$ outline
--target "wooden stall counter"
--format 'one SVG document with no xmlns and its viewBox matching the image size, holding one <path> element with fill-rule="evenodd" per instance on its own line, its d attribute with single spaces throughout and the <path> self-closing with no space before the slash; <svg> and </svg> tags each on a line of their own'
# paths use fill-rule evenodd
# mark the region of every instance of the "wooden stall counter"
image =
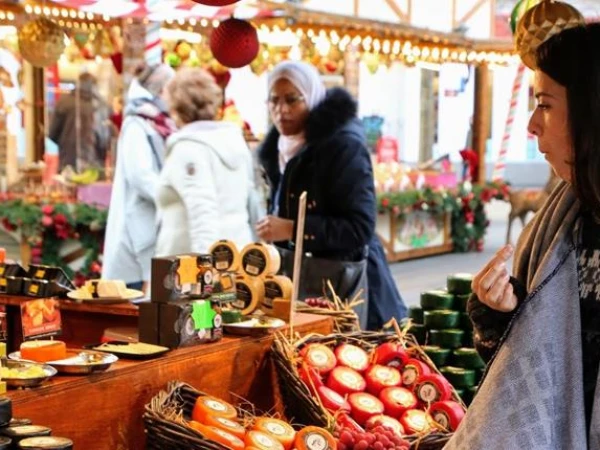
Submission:
<svg viewBox="0 0 600 450">
<path fill-rule="evenodd" d="M 274 384 L 273 373 L 268 353 L 273 337 L 267 336 L 259 338 L 245 337 L 241 338 L 227 337 L 216 343 L 174 350 L 159 358 L 146 361 L 118 361 L 107 372 L 86 376 L 56 376 L 43 386 L 33 389 L 17 391 L 9 391 L 8 396 L 12 399 L 14 416 L 32 419 L 34 423 L 51 427 L 54 435 L 68 437 L 73 440 L 75 449 L 96 450 L 140 450 L 144 448 L 145 442 L 142 417 L 145 404 L 171 381 L 178 380 L 188 383 L 200 390 L 234 403 L 241 398 L 251 401 L 261 410 L 267 412 L 281 409 Z M 295 329 L 300 334 L 316 333 L 329 334 L 333 328 L 332 318 L 321 316 L 298 313 Z"/>
</svg>

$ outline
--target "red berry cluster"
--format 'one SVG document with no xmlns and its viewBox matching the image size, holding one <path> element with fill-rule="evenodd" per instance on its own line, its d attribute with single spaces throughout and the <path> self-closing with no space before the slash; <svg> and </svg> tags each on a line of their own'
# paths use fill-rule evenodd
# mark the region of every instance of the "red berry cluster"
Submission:
<svg viewBox="0 0 600 450">
<path fill-rule="evenodd" d="M 317 298 L 308 298 L 303 301 L 309 306 L 315 308 L 332 309 L 332 304 L 327 298 L 323 297 L 319 297 Z"/>
<path fill-rule="evenodd" d="M 382 426 L 377 426 L 369 430 L 362 432 L 354 430 L 344 429 L 340 432 L 338 440 L 338 450 L 365 450 L 369 449 L 378 450 L 409 450 L 411 444 L 397 435 L 391 430 Z"/>
</svg>

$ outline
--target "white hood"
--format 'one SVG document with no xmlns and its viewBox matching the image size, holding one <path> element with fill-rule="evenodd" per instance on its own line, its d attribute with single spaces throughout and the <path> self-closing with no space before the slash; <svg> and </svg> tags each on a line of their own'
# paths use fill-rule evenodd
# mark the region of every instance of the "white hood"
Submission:
<svg viewBox="0 0 600 450">
<path fill-rule="evenodd" d="M 213 121 L 197 121 L 184 126 L 170 137 L 167 142 L 167 148 L 170 149 L 179 141 L 184 140 L 197 142 L 211 148 L 227 168 L 234 171 L 244 164 L 246 164 L 248 148 L 243 136 L 242 131 L 239 126 L 229 122 Z"/>
</svg>

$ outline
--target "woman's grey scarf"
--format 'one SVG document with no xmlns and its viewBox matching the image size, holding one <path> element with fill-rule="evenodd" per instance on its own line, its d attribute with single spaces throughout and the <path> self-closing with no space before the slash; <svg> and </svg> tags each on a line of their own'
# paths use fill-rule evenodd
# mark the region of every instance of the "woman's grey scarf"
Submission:
<svg viewBox="0 0 600 450">
<path fill-rule="evenodd" d="M 583 395 L 580 315 L 575 238 L 577 234 L 579 205 L 570 186 L 563 182 L 553 192 L 544 206 L 524 230 L 519 240 L 513 268 L 514 276 L 526 285 L 529 295 L 519 308 L 487 370 L 478 392 L 457 432 L 444 448 L 448 450 L 583 450 L 588 448 L 587 442 Z M 593 414 L 589 448 L 600 449 L 600 416 Z"/>
</svg>

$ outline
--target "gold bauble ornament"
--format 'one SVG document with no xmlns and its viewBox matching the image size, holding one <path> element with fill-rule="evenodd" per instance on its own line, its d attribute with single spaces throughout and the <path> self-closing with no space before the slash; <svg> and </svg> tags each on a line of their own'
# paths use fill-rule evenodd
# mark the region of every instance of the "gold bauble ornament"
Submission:
<svg viewBox="0 0 600 450">
<path fill-rule="evenodd" d="M 547 40 L 565 30 L 579 26 L 585 25 L 585 19 L 579 11 L 570 5 L 559 1 L 549 0 L 543 0 L 542 2 L 527 10 L 517 24 L 515 35 L 515 47 L 525 65 L 532 69 L 536 68 L 535 54 L 538 47 Z"/>
<path fill-rule="evenodd" d="M 62 28 L 52 21 L 42 17 L 27 23 L 18 31 L 19 50 L 23 58 L 34 66 L 39 67 L 45 67 L 50 66 L 57 62 L 65 48 L 65 34 Z"/>
</svg>

